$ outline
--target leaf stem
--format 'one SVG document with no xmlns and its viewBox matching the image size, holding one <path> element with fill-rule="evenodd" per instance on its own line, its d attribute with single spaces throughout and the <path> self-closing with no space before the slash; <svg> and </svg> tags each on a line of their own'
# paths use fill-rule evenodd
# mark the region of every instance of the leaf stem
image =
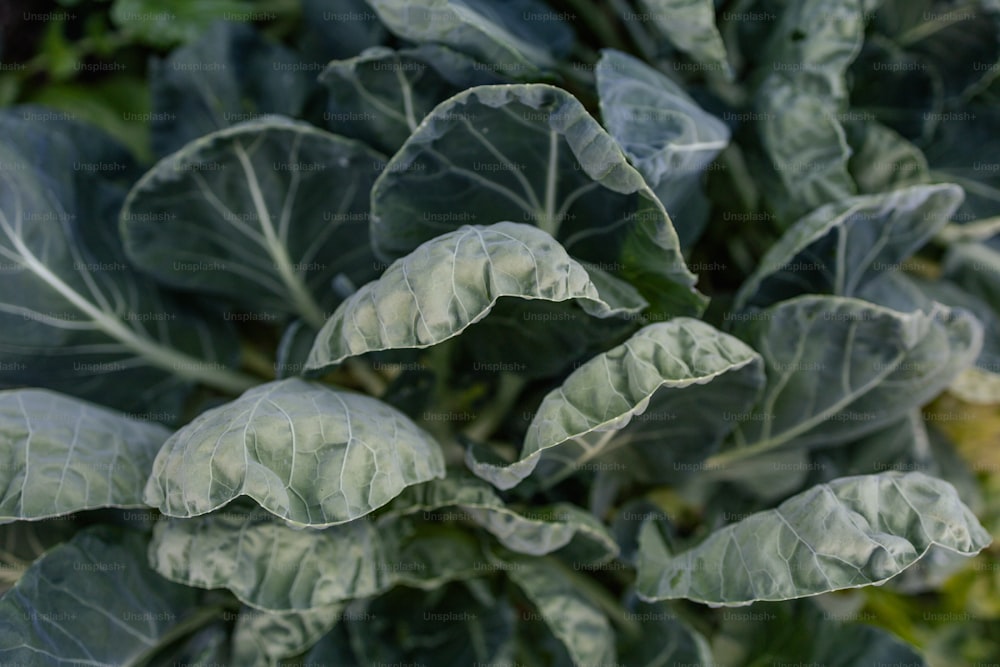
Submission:
<svg viewBox="0 0 1000 667">
<path fill-rule="evenodd" d="M 285 246 L 278 237 L 253 166 L 247 153 L 241 143 L 235 142 L 234 147 L 235 153 L 241 164 L 260 225 L 265 237 L 267 248 L 272 258 L 297 312 L 314 328 L 321 329 L 325 323 L 327 318 L 307 288 L 304 282 L 292 263 Z"/>
<path fill-rule="evenodd" d="M 657 52 L 656 41 L 649 33 L 641 21 L 630 21 L 623 18 L 622 23 L 631 40 L 635 45 L 637 50 L 646 61 L 653 62 L 656 58 Z M 631 11 L 631 7 L 627 4 L 626 0 L 611 0 L 611 5 L 618 14 L 623 17 L 626 13 Z"/>
<path fill-rule="evenodd" d="M 344 366 L 364 389 L 368 393 L 375 397 L 381 397 L 385 392 L 388 386 L 388 382 L 380 375 L 363 359 L 359 357 L 350 357 L 344 361 Z"/>
<path fill-rule="evenodd" d="M 0 569 L 0 585 L 14 585 L 28 568 L 30 563 L 19 558 L 12 553 L 4 552 L 0 552 L 0 565 L 3 565 Z"/>
<path fill-rule="evenodd" d="M 587 463 L 595 458 L 605 455 L 628 443 L 628 438 L 624 438 L 614 447 L 608 449 L 608 444 L 621 434 L 619 429 L 607 431 L 601 434 L 593 445 L 583 445 L 587 434 L 573 439 L 585 447 L 587 453 L 561 467 L 558 471 L 541 481 L 545 488 L 550 488 L 570 477 L 576 473 Z"/>
<path fill-rule="evenodd" d="M 199 608 L 194 614 L 180 622 L 158 638 L 158 643 L 148 649 L 133 661 L 127 664 L 131 667 L 141 667 L 149 664 L 167 646 L 202 628 L 209 622 L 231 608 L 227 605 L 219 604 L 211 606 Z"/>
<path fill-rule="evenodd" d="M 468 438 L 477 442 L 486 442 L 502 423 L 519 397 L 527 381 L 524 377 L 510 373 L 503 372 L 500 377 L 499 387 L 488 408 L 479 414 L 477 418 L 463 430 L 463 435 Z"/>
<path fill-rule="evenodd" d="M 400 68 L 396 68 L 396 76 L 399 83 L 403 99 L 406 121 L 411 132 L 416 130 L 418 123 L 415 115 L 414 106 L 412 98 L 412 90 L 408 81 Z"/>
<path fill-rule="evenodd" d="M 243 367 L 264 379 L 269 381 L 275 379 L 275 365 L 273 360 L 257 348 L 249 344 L 245 341 L 241 341 L 241 359 Z"/>
<path fill-rule="evenodd" d="M 566 576 L 574 582 L 578 591 L 592 602 L 606 614 L 610 621 L 616 625 L 624 632 L 633 637 L 638 637 L 642 635 L 642 629 L 639 621 L 628 615 L 622 606 L 604 587 L 600 585 L 591 577 L 578 571 L 569 569 L 563 562 L 549 556 L 553 563 L 559 568 L 565 572 Z"/>
<path fill-rule="evenodd" d="M 903 47 L 909 46 L 957 23 L 967 20 L 970 11 L 976 8 L 977 3 L 973 2 L 953 8 L 937 16 L 932 20 L 921 23 L 905 32 L 895 40 L 897 44 Z"/>
<path fill-rule="evenodd" d="M 558 162 L 559 134 L 554 130 L 549 131 L 549 151 L 546 180 L 544 212 L 538 226 L 555 238 L 561 222 L 556 215 L 556 201 L 558 177 Z"/>
<path fill-rule="evenodd" d="M 613 48 L 622 51 L 629 51 L 628 47 L 623 41 L 614 27 L 614 23 L 606 14 L 599 5 L 589 0 L 564 0 L 568 5 L 579 14 L 582 21 L 595 35 L 599 40 L 602 46 Z"/>
<path fill-rule="evenodd" d="M 0 217 L 0 222 L 5 228 L 8 237 L 27 268 L 91 320 L 97 328 L 154 365 L 184 378 L 200 382 L 217 389 L 231 393 L 241 393 L 260 383 L 256 379 L 224 367 L 218 368 L 199 359 L 160 344 L 128 327 L 119 319 L 98 308 L 66 283 L 34 255 L 19 236 L 11 231 L 5 218 Z"/>
</svg>

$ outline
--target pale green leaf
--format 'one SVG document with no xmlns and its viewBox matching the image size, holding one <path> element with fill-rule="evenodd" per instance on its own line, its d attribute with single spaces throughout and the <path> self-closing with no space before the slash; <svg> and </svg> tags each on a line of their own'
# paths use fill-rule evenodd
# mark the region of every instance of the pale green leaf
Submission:
<svg viewBox="0 0 1000 667">
<path fill-rule="evenodd" d="M 949 484 L 920 473 L 889 473 L 842 478 L 793 496 L 775 508 L 758 513 L 715 532 L 696 547 L 672 556 L 656 544 L 661 540 L 653 524 L 647 524 L 642 531 L 637 585 L 641 597 L 648 600 L 683 598 L 714 605 L 740 606 L 759 601 L 789 599 L 886 582 L 913 564 L 934 546 L 972 556 L 991 543 L 991 538 Z"/>
<path fill-rule="evenodd" d="M 381 594 L 398 584 L 431 589 L 450 579 L 472 576 L 481 560 L 479 548 L 473 537 L 445 526 L 421 527 L 410 521 L 372 521 L 365 519 L 323 529 L 293 528 L 264 512 L 239 506 L 193 519 L 169 519 L 157 525 L 150 548 L 150 561 L 156 572 L 173 581 L 200 588 L 228 588 L 240 601 L 257 609 L 276 612 L 316 612 L 349 600 Z"/>
<path fill-rule="evenodd" d="M 393 514 L 409 514 L 424 512 L 425 519 L 430 511 L 455 508 L 461 511 L 444 510 L 442 518 L 472 521 L 482 526 L 496 537 L 502 545 L 515 552 L 533 555 L 543 555 L 569 547 L 577 560 L 608 560 L 618 554 L 618 546 L 603 524 L 591 514 L 569 503 L 562 502 L 534 508 L 530 511 L 518 511 L 506 506 L 489 485 L 475 478 L 452 475 L 444 479 L 410 487 L 394 500 L 388 511 Z"/>
<path fill-rule="evenodd" d="M 275 667 L 282 659 L 297 655 L 309 649 L 337 623 L 344 605 L 338 604 L 327 607 L 322 607 L 305 611 L 277 612 L 266 611 L 245 607 L 240 610 L 232 636 L 233 662 L 246 667 Z"/>
<path fill-rule="evenodd" d="M 205 412 L 175 434 L 162 446 L 145 492 L 145 500 L 169 516 L 190 517 L 213 511 L 241 496 L 249 496 L 267 510 L 295 525 L 328 526 L 359 518 L 390 501 L 407 486 L 444 476 L 443 454 L 437 442 L 402 413 L 376 399 L 293 378 L 260 385 L 231 402 Z"/>
<path fill-rule="evenodd" d="M 842 123 L 852 150 L 848 166 L 861 194 L 876 194 L 898 188 L 928 182 L 929 176 L 927 160 L 921 150 L 891 129 L 873 120 L 848 120 Z M 851 118 L 852 114 L 848 113 L 846 117 Z"/>
<path fill-rule="evenodd" d="M 755 98 L 755 112 L 761 119 L 756 125 L 772 176 L 764 181 L 765 185 L 773 184 L 768 202 L 786 225 L 823 205 L 854 196 L 858 190 L 848 170 L 848 162 L 851 152 L 844 130 L 833 111 L 833 104 L 822 98 L 807 94 L 798 78 L 789 78 L 775 74 L 762 85 Z"/>
<path fill-rule="evenodd" d="M 466 226 L 431 240 L 391 265 L 378 280 L 368 283 L 343 303 L 321 329 L 306 364 L 306 370 L 325 369 L 349 357 L 379 350 L 428 347 L 457 336 L 487 315 L 501 296 L 559 302 L 574 300 L 590 315 L 605 317 L 636 315 L 647 303 L 628 285 L 610 292 L 615 302 L 608 303 L 585 269 L 549 235 L 533 226 L 505 221 L 491 226 Z"/>
<path fill-rule="evenodd" d="M 698 237 L 705 219 L 693 216 L 684 208 L 696 194 L 702 196 L 701 175 L 729 142 L 730 130 L 722 121 L 703 110 L 678 84 L 655 69 L 628 55 L 609 49 L 604 49 L 595 70 L 603 122 L 634 165 L 640 171 L 670 215 L 683 246 L 688 247 Z"/>
<path fill-rule="evenodd" d="M 839 116 L 847 102 L 846 69 L 861 50 L 864 32 L 864 19 L 861 3 L 850 0 L 804 0 L 785 7 L 764 46 L 761 67 L 763 79 L 754 96 L 754 106 L 761 119 L 756 125 L 762 145 L 776 174 L 776 187 L 769 202 L 779 213 L 779 217 L 795 219 L 822 205 L 856 194 L 856 186 L 847 168 L 851 152 Z"/>
<path fill-rule="evenodd" d="M 722 72 L 728 80 L 732 78 L 732 71 L 729 65 L 724 42 L 715 24 L 715 7 L 712 0 L 640 0 L 640 5 L 648 17 L 664 37 L 680 50 L 686 53 L 706 70 Z"/>
<path fill-rule="evenodd" d="M 502 489 L 511 488 L 529 476 L 544 458 L 542 477 L 558 479 L 575 470 L 585 469 L 590 462 L 620 447 L 640 448 L 651 460 L 694 457 L 696 461 L 707 456 L 736 423 L 724 415 L 738 414 L 752 406 L 763 384 L 761 357 L 744 343 L 697 320 L 676 317 L 673 321 L 646 326 L 625 343 L 586 362 L 544 398 L 527 431 L 520 461 L 507 465 L 478 460 L 476 451 L 470 449 L 466 461 L 474 472 Z"/>
<path fill-rule="evenodd" d="M 508 577 L 519 586 L 526 596 L 536 607 L 551 631 L 564 645 L 576 665 L 605 665 L 615 662 L 615 638 L 610 622 L 600 607 L 581 590 L 580 583 L 574 578 L 582 576 L 569 571 L 561 564 L 550 558 L 528 558 L 523 556 L 509 561 Z"/>
<path fill-rule="evenodd" d="M 143 507 L 143 491 L 158 451 L 171 432 L 155 422 L 144 422 L 84 401 L 41 389 L 0 390 L 0 521 L 38 520 L 101 507 Z"/>
</svg>

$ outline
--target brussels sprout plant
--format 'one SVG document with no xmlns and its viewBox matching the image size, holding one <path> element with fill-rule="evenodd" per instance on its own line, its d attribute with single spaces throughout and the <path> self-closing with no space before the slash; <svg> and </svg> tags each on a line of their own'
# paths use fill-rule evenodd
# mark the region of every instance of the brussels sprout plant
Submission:
<svg viewBox="0 0 1000 667">
<path fill-rule="evenodd" d="M 871 588 L 931 596 L 965 563 L 991 545 L 975 474 L 991 470 L 966 459 L 926 410 L 943 395 L 978 407 L 1000 405 L 1000 88 L 1000 6 L 990 0 L 956 6 L 939 0 L 640 1 L 305 0 L 298 33 L 281 42 L 244 22 L 216 22 L 148 63 L 150 162 L 71 113 L 33 104 L 0 109 L 0 496 L 6 594 L 0 600 L 0 663 L 41 665 L 627 666 L 932 664 L 939 655 L 867 610 Z M 115 2 L 116 17 L 144 4 Z"/>
</svg>

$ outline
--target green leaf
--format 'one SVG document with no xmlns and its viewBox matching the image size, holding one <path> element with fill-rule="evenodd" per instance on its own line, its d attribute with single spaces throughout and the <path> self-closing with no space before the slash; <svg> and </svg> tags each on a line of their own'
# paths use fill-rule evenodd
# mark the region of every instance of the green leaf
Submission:
<svg viewBox="0 0 1000 667">
<path fill-rule="evenodd" d="M 221 609 L 198 606 L 197 593 L 192 589 L 165 581 L 146 565 L 146 538 L 141 534 L 100 526 L 79 533 L 70 541 L 51 550 L 34 563 L 13 588 L 0 599 L 0 659 L 10 664 L 53 665 L 141 665 L 172 641 L 198 629 L 220 613 Z"/>
<path fill-rule="evenodd" d="M 886 631 L 856 620 L 865 619 L 876 620 L 876 615 L 867 611 L 846 613 L 821 608 L 820 604 L 806 599 L 795 602 L 756 604 L 745 612 L 724 612 L 717 642 L 731 647 L 738 643 L 736 654 L 728 656 L 735 662 L 753 667 L 766 667 L 777 664 L 816 664 L 831 667 L 855 667 L 859 665 L 906 665 L 910 667 L 925 667 L 926 663 L 915 648 Z M 836 600 L 825 599 L 828 604 Z"/>
<path fill-rule="evenodd" d="M 727 126 L 718 119 L 704 111 L 681 87 L 663 74 L 634 58 L 610 49 L 604 49 L 595 71 L 603 121 L 608 130 L 649 184 L 673 220 L 682 244 L 687 248 L 697 238 L 703 221 L 695 222 L 682 215 L 684 203 L 690 199 L 692 190 L 701 190 L 700 176 L 729 142 L 730 132 Z"/>
<path fill-rule="evenodd" d="M 806 0 L 788 6 L 782 12 L 764 47 L 765 57 L 764 61 L 774 73 L 802 83 L 807 94 L 836 101 L 846 101 L 848 92 L 844 76 L 848 67 L 857 56 L 862 44 L 865 20 L 862 2 L 855 0 Z"/>
<path fill-rule="evenodd" d="M 420 122 L 437 104 L 471 86 L 500 82 L 500 77 L 476 67 L 478 63 L 462 54 L 437 45 L 424 45 L 419 47 L 397 51 L 384 47 L 372 47 L 349 59 L 331 62 L 321 74 L 319 80 L 328 90 L 327 126 L 333 131 L 344 136 L 357 138 L 389 154 L 396 153 Z"/>
<path fill-rule="evenodd" d="M 732 80 L 733 74 L 728 62 L 724 43 L 715 24 L 715 7 L 712 0 L 640 0 L 640 5 L 662 35 L 678 49 L 684 52 L 706 69 L 712 71 L 721 71 L 727 79 Z"/>
<path fill-rule="evenodd" d="M 921 412 L 914 410 L 898 420 L 851 443 L 817 451 L 812 458 L 822 464 L 824 480 L 850 475 L 873 474 L 889 470 L 908 471 L 918 471 L 941 477 L 933 458 L 926 423 Z"/>
<path fill-rule="evenodd" d="M 856 188 L 848 170 L 850 151 L 842 125 L 837 117 L 847 102 L 846 69 L 859 52 L 863 41 L 864 21 L 861 4 L 852 0 L 806 0 L 786 6 L 765 45 L 761 68 L 764 78 L 754 97 L 754 106 L 761 119 L 757 124 L 761 144 L 776 174 L 774 191 L 769 202 L 782 218 L 797 218 L 820 206 L 856 194 Z"/>
<path fill-rule="evenodd" d="M 790 222 L 825 204 L 856 195 L 857 188 L 848 170 L 848 162 L 851 152 L 843 127 L 832 113 L 830 101 L 807 94 L 801 81 L 786 78 L 775 74 L 763 84 L 755 96 L 755 109 L 761 120 L 756 124 L 767 162 L 766 167 L 776 173 L 764 181 L 770 192 L 768 203 L 778 214 L 779 219 Z"/>
<path fill-rule="evenodd" d="M 979 287 L 990 272 L 984 269 L 992 263 L 1000 263 L 984 257 L 975 259 L 962 249 L 976 246 L 959 243 L 952 245 L 945 258 L 945 268 L 950 278 L 933 281 L 900 272 L 890 273 L 870 284 L 859 294 L 861 298 L 902 311 L 922 310 L 931 313 L 936 302 L 952 307 L 959 307 L 972 313 L 984 327 L 983 347 L 973 367 L 963 371 L 948 390 L 966 401 L 985 404 L 1000 403 L 1000 318 Z"/>
<path fill-rule="evenodd" d="M 370 4 L 390 31 L 407 40 L 418 43 L 439 43 L 470 55 L 504 73 L 519 78 L 534 76 L 542 69 L 555 67 L 557 57 L 567 55 L 573 40 L 573 32 L 569 25 L 546 5 L 535 0 L 511 0 L 500 4 L 484 0 L 368 0 Z"/>
<path fill-rule="evenodd" d="M 319 370 L 338 364 L 348 357 L 379 350 L 428 347 L 459 335 L 468 327 L 485 317 L 501 297 L 561 302 L 575 299 L 587 314 L 601 318 L 635 315 L 645 307 L 645 301 L 625 283 L 620 290 L 609 290 L 611 299 L 599 292 L 586 269 L 545 232 L 526 224 L 504 222 L 488 226 L 465 226 L 429 241 L 393 264 L 377 280 L 367 284 L 341 304 L 320 331 L 306 364 L 306 370 Z"/>
<path fill-rule="evenodd" d="M 0 563 L 0 596 L 16 583 L 35 560 L 47 550 L 70 540 L 80 529 L 77 516 L 62 516 L 57 518 L 33 521 L 18 521 L 0 524 L 0 541 L 3 551 Z"/>
<path fill-rule="evenodd" d="M 228 343 L 224 322 L 194 319 L 179 309 L 175 301 L 131 268 L 126 259 L 113 222 L 125 192 L 115 183 L 98 175 L 128 166 L 106 157 L 117 153 L 114 149 L 73 142 L 58 127 L 21 120 L 11 114 L 0 117 L 0 124 L 12 137 L 0 150 L 0 235 L 0 254 L 5 275 L 0 283 L 0 356 L 3 360 L 2 386 L 41 386 L 125 410 L 148 412 L 160 421 L 177 422 L 181 402 L 193 383 L 200 381 L 225 391 L 241 391 L 254 384 L 253 380 L 229 369 L 239 351 Z"/>
<path fill-rule="evenodd" d="M 937 115 L 943 118 L 931 142 L 924 149 L 930 166 L 932 179 L 956 183 L 965 189 L 967 199 L 955 218 L 963 223 L 1000 215 L 1000 161 L 996 156 L 1000 146 L 997 135 L 1000 130 L 1000 113 L 993 105 L 970 104 L 961 111 Z"/>
<path fill-rule="evenodd" d="M 177 432 L 160 449 L 145 494 L 146 502 L 172 517 L 192 517 L 215 510 L 241 496 L 248 496 L 272 513 L 295 525 L 326 526 L 347 522 L 363 516 L 390 501 L 407 486 L 444 476 L 444 457 L 437 442 L 396 409 L 372 398 L 293 378 L 260 385 L 231 402 L 205 412 Z"/>
<path fill-rule="evenodd" d="M 640 597 L 651 601 L 684 598 L 712 605 L 739 606 L 766 600 L 785 600 L 832 591 L 883 583 L 905 570 L 935 546 L 967 555 L 974 555 L 992 542 L 989 535 L 960 500 L 951 484 L 917 473 L 889 473 L 842 478 L 798 494 L 773 509 L 757 513 L 713 533 L 698 546 L 667 558 L 654 527 L 647 523 L 641 535 L 637 585 Z"/>
<path fill-rule="evenodd" d="M 984 243 L 960 243 L 951 246 L 944 260 L 944 276 L 989 304 L 995 311 L 1000 303 L 1000 251 Z"/>
<path fill-rule="evenodd" d="M 282 613 L 258 610 L 246 607 L 240 610 L 232 636 L 234 663 L 251 667 L 274 667 L 282 659 L 297 655 L 309 649 L 337 623 L 343 606 L 339 604 L 306 611 L 298 611 Z"/>
<path fill-rule="evenodd" d="M 195 631 L 182 643 L 163 652 L 157 654 L 157 658 L 152 664 L 159 665 L 192 665 L 229 664 L 230 655 L 229 651 L 230 635 L 229 629 L 224 621 L 218 620 Z M 222 618 L 226 617 L 230 612 L 223 611 Z"/>
<path fill-rule="evenodd" d="M 634 332 L 643 320 L 636 317 L 620 318 L 616 317 L 602 318 L 592 317 L 575 301 L 556 302 L 541 300 L 508 299 L 500 298 L 485 318 L 468 327 L 455 342 L 452 354 L 453 365 L 473 369 L 481 378 L 486 373 L 511 373 L 525 379 L 550 378 L 561 375 Z M 641 299 L 625 281 L 605 275 L 591 265 L 583 264 L 600 295 L 611 304 L 642 303 Z M 628 291 L 616 293 L 616 286 L 624 286 Z"/>
<path fill-rule="evenodd" d="M 563 565 L 549 557 L 541 558 L 528 558 L 524 556 L 509 560 L 510 569 L 506 573 L 536 607 L 551 631 L 566 647 L 576 665 L 603 665 L 615 663 L 615 641 L 611 624 L 601 608 L 581 590 L 580 582 L 575 579 L 581 576 L 567 570 Z"/>
<path fill-rule="evenodd" d="M 114 0 L 110 13 L 112 22 L 121 31 L 143 44 L 154 47 L 165 48 L 196 39 L 215 21 L 222 20 L 250 21 L 254 9 L 253 5 L 243 0 L 179 0 L 171 3 L 166 10 L 163 4 L 152 0 Z"/>
<path fill-rule="evenodd" d="M 516 612 L 506 599 L 481 594 L 483 580 L 477 579 L 449 585 L 427 593 L 399 588 L 363 606 L 359 605 L 346 617 L 347 635 L 331 633 L 325 643 L 309 654 L 308 660 L 329 665 L 495 665 L 499 667 L 516 663 L 513 648 L 513 633 L 517 620 Z M 349 641 L 353 659 L 346 664 L 342 656 Z"/>
<path fill-rule="evenodd" d="M 44 123 L 50 126 L 60 126 L 62 133 L 70 132 L 79 150 L 79 143 L 108 143 L 104 131 L 126 146 L 133 155 L 142 160 L 150 159 L 150 140 L 148 124 L 134 121 L 150 112 L 148 81 L 138 75 L 120 74 L 112 77 L 83 81 L 77 79 L 59 83 L 53 81 L 41 88 L 29 91 L 21 100 L 31 104 L 18 107 L 23 110 L 31 108 L 43 117 L 47 111 L 50 116 L 55 108 L 62 113 L 54 115 L 74 120 L 68 122 L 55 120 Z M 122 169 L 104 176 L 134 178 L 131 169 Z M 126 163 L 133 161 L 130 155 L 127 160 L 117 159 Z M 72 131 L 69 126 L 74 126 L 83 131 Z M 93 132 L 96 126 L 104 132 Z"/>
<path fill-rule="evenodd" d="M 143 490 L 157 452 L 170 435 L 169 431 L 156 423 L 138 421 L 96 405 L 41 389 L 0 390 L 0 444 L 2 448 L 0 470 L 0 522 L 16 520 L 38 520 L 101 507 L 142 507 Z"/>
<path fill-rule="evenodd" d="M 752 406 L 764 382 L 760 355 L 738 340 L 694 319 L 679 318 L 645 327 L 626 342 L 586 362 L 544 398 L 528 428 L 520 460 L 508 465 L 486 462 L 471 448 L 467 454 L 467 464 L 476 474 L 502 489 L 514 487 L 541 465 L 540 478 L 555 481 L 620 447 L 635 448 L 658 468 L 670 468 L 670 461 L 705 458 L 736 423 L 719 415 L 742 412 Z"/>
<path fill-rule="evenodd" d="M 734 446 L 708 460 L 706 466 L 717 466 L 780 448 L 828 446 L 855 439 L 873 431 L 931 400 L 979 355 L 983 337 L 982 326 L 967 312 L 938 305 L 928 312 L 901 313 L 859 300 L 839 297 L 805 296 L 782 302 L 768 310 L 735 316 L 741 320 L 736 334 L 762 353 L 766 365 L 767 386 L 755 410 L 739 416 Z"/>
<path fill-rule="evenodd" d="M 593 264 L 632 283 L 659 313 L 696 314 L 704 307 L 704 298 L 692 288 L 696 278 L 687 270 L 668 214 L 637 170 L 631 167 L 618 145 L 571 94 L 546 84 L 473 87 L 436 106 L 391 160 L 372 190 L 372 241 L 378 254 L 388 259 L 405 255 L 427 240 L 469 222 L 484 225 L 502 221 L 531 222 L 554 236 L 574 258 Z"/>
<path fill-rule="evenodd" d="M 957 243 L 950 247 L 944 259 L 944 275 L 950 282 L 940 283 L 948 290 L 942 295 L 940 287 L 930 292 L 933 299 L 970 309 L 980 320 L 986 329 L 983 350 L 976 362 L 976 367 L 968 370 L 960 376 L 951 389 L 965 399 L 976 403 L 993 404 L 1000 403 L 1000 317 L 997 310 L 1000 305 L 1000 250 L 985 243 Z M 947 289 L 953 283 L 958 289 Z"/>
<path fill-rule="evenodd" d="M 633 637 L 620 633 L 618 644 L 618 658 L 620 663 L 627 667 L 657 667 L 669 665 L 711 665 L 716 663 L 706 639 L 682 622 L 667 604 L 659 603 L 653 604 L 636 602 L 626 614 L 626 619 L 639 625 L 640 635 Z"/>
<path fill-rule="evenodd" d="M 873 31 L 870 41 L 880 42 L 920 66 L 934 82 L 937 109 L 949 103 L 962 102 L 972 97 L 995 78 L 996 66 L 1000 59 L 1000 34 L 997 30 L 995 4 L 991 7 L 991 1 L 954 3 L 944 0 L 882 0 L 871 24 Z M 906 97 L 893 98 L 891 89 L 882 91 L 883 102 L 898 107 L 905 107 Z"/>
<path fill-rule="evenodd" d="M 795 223 L 765 255 L 752 275 L 744 282 L 736 296 L 735 309 L 741 309 L 747 306 L 765 307 L 786 299 L 807 293 L 828 293 L 840 296 L 856 296 L 859 290 L 886 271 L 896 270 L 942 228 L 961 203 L 964 195 L 960 187 L 946 184 L 903 188 L 880 194 L 846 198 L 823 206 Z"/>
<path fill-rule="evenodd" d="M 294 51 L 264 38 L 249 25 L 219 22 L 212 25 L 196 41 L 176 49 L 164 58 L 153 58 L 149 65 L 149 83 L 152 102 L 152 112 L 149 123 L 154 155 L 161 157 L 174 153 L 200 137 L 234 125 L 270 114 L 298 117 L 304 112 L 308 97 L 314 86 L 314 73 L 307 71 Z"/>
<path fill-rule="evenodd" d="M 149 551 L 151 566 L 165 578 L 190 586 L 209 589 L 224 587 L 249 606 L 271 612 L 320 612 L 345 601 L 382 594 L 397 584 L 433 589 L 447 580 L 472 576 L 483 557 L 474 538 L 450 527 L 422 527 L 410 521 L 379 521 L 359 520 L 321 530 L 290 527 L 266 513 L 238 506 L 193 519 L 169 519 L 157 524 Z"/>
<path fill-rule="evenodd" d="M 357 658 L 351 645 L 350 638 L 347 633 L 347 624 L 341 623 L 335 626 L 332 631 L 323 636 L 311 649 L 306 655 L 305 659 L 306 663 L 312 663 L 318 665 L 336 665 L 340 667 L 362 667 Z M 363 616 L 365 620 L 374 619 L 374 615 L 359 611 L 358 616 Z M 283 667 L 290 667 L 298 662 L 282 662 Z"/>
<path fill-rule="evenodd" d="M 976 368 L 970 369 L 958 379 L 952 389 L 969 400 L 978 403 L 1000 403 L 1000 331 L 996 326 L 1000 311 L 1000 251 L 986 243 L 957 243 L 950 247 L 944 259 L 944 275 L 961 289 L 951 298 L 958 305 L 972 310 L 987 329 L 983 352 L 976 361 Z M 945 300 L 948 296 L 931 294 L 934 299 Z"/>
<path fill-rule="evenodd" d="M 58 83 L 72 78 L 79 67 L 83 55 L 83 49 L 73 40 L 69 38 L 67 29 L 69 22 L 69 17 L 64 13 L 52 12 L 42 28 L 43 35 L 41 37 L 39 47 L 46 57 L 49 75 Z"/>
<path fill-rule="evenodd" d="M 387 31 L 365 0 L 339 0 L 335 6 L 327 0 L 301 0 L 302 35 L 296 40 L 297 49 L 315 62 L 327 62 L 331 60 L 350 58 L 371 47 L 385 43 L 387 39 Z M 334 6 L 337 11 L 330 11 Z"/>
<path fill-rule="evenodd" d="M 156 164 L 132 189 L 121 210 L 121 223 L 127 252 L 135 264 L 170 286 L 224 295 L 256 313 L 290 313 L 299 315 L 318 328 L 326 319 L 320 301 L 331 292 L 330 281 L 340 273 L 358 285 L 376 276 L 375 261 L 367 241 L 368 209 L 367 194 L 382 163 L 381 157 L 361 144 L 332 135 L 300 122 L 277 117 L 244 123 L 206 136 Z"/>
<path fill-rule="evenodd" d="M 291 322 L 282 333 L 281 339 L 275 353 L 274 367 L 276 380 L 302 375 L 305 363 L 318 331 L 300 319 L 296 319 Z"/>
<path fill-rule="evenodd" d="M 539 556 L 561 550 L 568 546 L 576 561 L 606 561 L 618 555 L 618 546 L 606 528 L 596 517 L 569 503 L 561 502 L 547 506 L 533 507 L 529 512 L 517 511 L 506 506 L 491 487 L 477 479 L 464 476 L 452 476 L 411 487 L 394 500 L 387 511 L 391 514 L 413 514 L 422 511 L 426 519 L 429 512 L 451 507 L 460 508 L 461 512 L 445 511 L 442 518 L 472 521 L 482 526 L 497 538 L 503 546 L 515 552 Z"/>
<path fill-rule="evenodd" d="M 873 120 L 855 120 L 842 123 L 852 152 L 847 166 L 861 194 L 875 194 L 895 189 L 928 182 L 930 178 L 927 161 L 922 151 L 891 129 Z"/>
</svg>

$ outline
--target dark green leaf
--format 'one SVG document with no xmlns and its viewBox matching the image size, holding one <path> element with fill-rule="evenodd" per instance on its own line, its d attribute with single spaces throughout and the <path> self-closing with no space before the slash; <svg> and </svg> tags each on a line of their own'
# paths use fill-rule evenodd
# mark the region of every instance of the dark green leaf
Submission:
<svg viewBox="0 0 1000 667">
<path fill-rule="evenodd" d="M 425 45 L 416 48 L 394 51 L 385 47 L 373 47 L 352 58 L 331 62 L 318 79 L 328 88 L 328 110 L 325 117 L 330 130 L 345 136 L 357 138 L 390 155 L 398 150 L 422 120 L 437 104 L 471 86 L 498 83 L 501 79 L 490 72 L 477 67 L 478 63 L 464 55 L 436 45 Z"/>
<path fill-rule="evenodd" d="M 699 312 L 705 301 L 693 288 L 695 278 L 686 268 L 669 216 L 637 170 L 631 167 L 617 144 L 569 93 L 544 84 L 471 87 L 435 108 L 391 160 L 372 190 L 372 239 L 377 253 L 391 259 L 406 254 L 427 240 L 469 222 L 482 225 L 503 221 L 531 222 L 554 236 L 572 256 L 631 282 L 659 313 L 688 314 Z"/>
<path fill-rule="evenodd" d="M 192 633 L 222 611 L 197 605 L 197 591 L 164 580 L 146 565 L 146 538 L 140 534 L 106 527 L 98 527 L 78 534 L 69 542 L 50 551 L 33 564 L 17 584 L 0 599 L 0 658 L 11 664 L 50 665 L 141 665 L 185 629 Z"/>
<path fill-rule="evenodd" d="M 149 73 L 153 112 L 150 118 L 153 152 L 158 157 L 170 155 L 202 136 L 268 114 L 298 116 L 305 108 L 315 74 L 305 70 L 295 52 L 264 39 L 251 26 L 221 22 L 213 25 L 195 41 L 172 52 L 165 58 L 151 60 Z"/>
<path fill-rule="evenodd" d="M 368 0 L 387 28 L 402 38 L 419 43 L 439 43 L 470 55 L 494 67 L 496 71 L 519 78 L 526 78 L 555 65 L 557 57 L 567 55 L 573 40 L 573 31 L 559 14 L 538 0 L 509 0 L 503 3 L 496 3 L 489 0 Z"/>
<path fill-rule="evenodd" d="M 378 273 L 368 241 L 368 192 L 383 162 L 380 156 L 359 143 L 329 134 L 304 123 L 277 117 L 242 123 L 202 138 L 156 164 L 132 189 L 122 208 L 120 218 L 127 252 L 136 265 L 173 287 L 220 294 L 259 314 L 289 313 L 300 315 L 316 328 L 326 319 L 322 306 L 332 294 L 331 280 L 341 273 L 357 285 L 368 281 Z"/>
</svg>

